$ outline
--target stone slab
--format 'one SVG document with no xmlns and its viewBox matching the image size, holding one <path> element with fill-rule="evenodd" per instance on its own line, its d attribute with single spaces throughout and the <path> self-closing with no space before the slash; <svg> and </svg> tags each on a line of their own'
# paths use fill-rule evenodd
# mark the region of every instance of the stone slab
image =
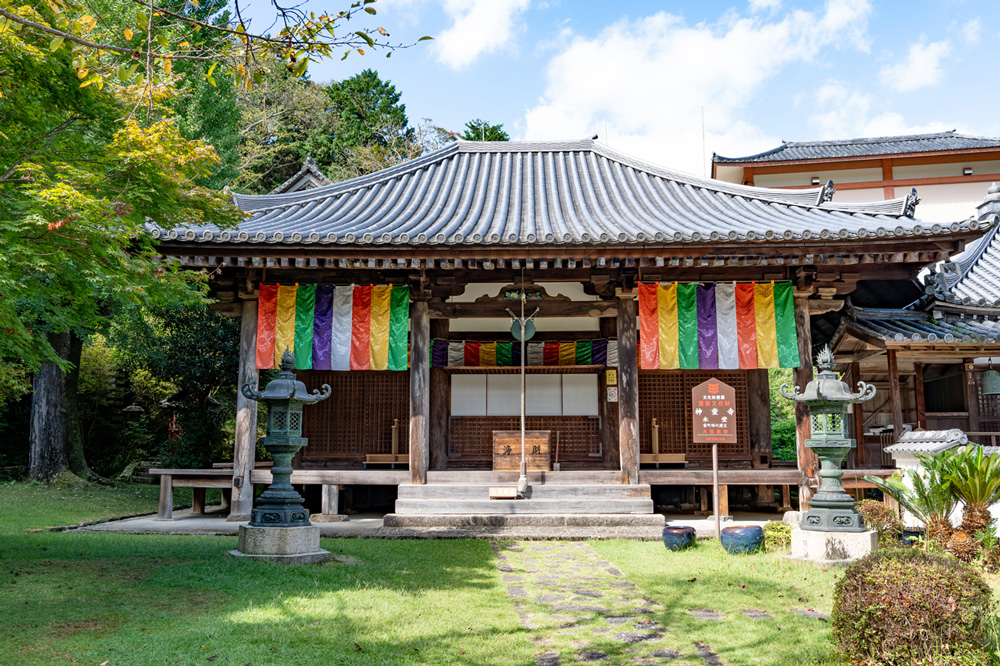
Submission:
<svg viewBox="0 0 1000 666">
<path fill-rule="evenodd" d="M 348 521 L 349 517 L 344 514 L 311 514 L 309 517 L 310 521 L 316 523 L 327 523 Z"/>
<path fill-rule="evenodd" d="M 313 552 L 282 555 L 278 554 L 255 554 L 243 553 L 237 550 L 229 550 L 228 555 L 235 558 L 266 562 L 284 565 L 302 565 L 322 563 L 333 559 L 333 554 L 325 550 L 320 550 Z"/>
<path fill-rule="evenodd" d="M 791 536 L 791 558 L 826 564 L 846 563 L 860 558 L 878 549 L 878 534 L 873 530 L 862 532 L 819 532 L 793 528 Z"/>
<path fill-rule="evenodd" d="M 237 551 L 246 555 L 282 556 L 293 555 L 301 555 L 320 552 L 320 535 L 319 528 L 314 526 L 284 527 L 256 527 L 242 524 L 239 528 Z"/>
</svg>

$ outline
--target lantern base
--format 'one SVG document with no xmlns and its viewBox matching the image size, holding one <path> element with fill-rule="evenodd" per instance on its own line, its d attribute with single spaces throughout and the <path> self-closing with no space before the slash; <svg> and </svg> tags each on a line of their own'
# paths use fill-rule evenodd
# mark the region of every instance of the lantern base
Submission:
<svg viewBox="0 0 1000 666">
<path fill-rule="evenodd" d="M 801 529 L 805 531 L 836 533 L 859 533 L 867 531 L 863 517 L 854 507 L 846 508 L 818 508 L 814 507 L 801 516 Z"/>
<path fill-rule="evenodd" d="M 843 564 L 858 559 L 878 549 L 878 534 L 873 530 L 858 532 L 819 532 L 793 528 L 791 538 L 791 558 L 805 560 L 823 564 Z"/>
<path fill-rule="evenodd" d="M 229 551 L 230 556 L 271 562 L 281 564 L 310 564 L 328 561 L 333 558 L 333 554 L 319 547 L 320 536 L 319 528 L 314 526 L 290 527 L 258 527 L 241 525 L 239 529 L 238 550 Z"/>
<path fill-rule="evenodd" d="M 264 505 L 254 508 L 251 513 L 251 519 L 249 525 L 253 527 L 274 527 L 278 528 L 307 527 L 311 525 L 308 512 L 300 504 L 287 506 L 275 505 Z"/>
</svg>

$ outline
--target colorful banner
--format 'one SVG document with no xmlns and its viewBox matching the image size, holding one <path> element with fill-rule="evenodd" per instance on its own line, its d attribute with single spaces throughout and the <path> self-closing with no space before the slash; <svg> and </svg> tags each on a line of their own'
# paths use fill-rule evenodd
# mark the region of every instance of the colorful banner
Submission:
<svg viewBox="0 0 1000 666">
<path fill-rule="evenodd" d="M 790 282 L 760 282 L 762 283 L 639 284 L 639 360 L 641 369 L 724 369 L 793 368 L 799 365 L 798 342 L 795 324 L 792 286 Z"/>
<path fill-rule="evenodd" d="M 407 370 L 408 364 L 409 286 L 262 285 L 259 294 L 256 363 L 258 369 L 277 368 L 286 349 L 294 355 L 296 369 L 337 370 Z"/>
<path fill-rule="evenodd" d="M 463 341 L 436 339 L 431 342 L 431 367 L 437 368 L 452 367 L 520 367 L 521 343 L 514 341 Z M 526 343 L 526 364 L 528 366 L 556 366 L 595 365 L 617 367 L 617 340 L 596 339 L 567 342 L 550 341 Z"/>
</svg>

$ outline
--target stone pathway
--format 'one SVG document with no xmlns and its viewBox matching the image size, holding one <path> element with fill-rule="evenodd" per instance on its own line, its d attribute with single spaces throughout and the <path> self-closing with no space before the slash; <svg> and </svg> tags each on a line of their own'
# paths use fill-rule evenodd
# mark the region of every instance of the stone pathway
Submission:
<svg viewBox="0 0 1000 666">
<path fill-rule="evenodd" d="M 695 661 L 710 666 L 722 666 L 722 662 L 710 645 L 700 643 L 684 645 L 683 637 L 673 635 L 653 617 L 664 609 L 659 602 L 643 597 L 634 584 L 624 578 L 622 572 L 603 559 L 585 542 L 493 542 L 499 570 L 524 627 L 533 633 L 533 640 L 539 647 L 537 666 L 566 666 L 570 664 L 598 664 L 602 666 L 639 664 L 681 666 L 679 647 L 699 657 Z"/>
</svg>

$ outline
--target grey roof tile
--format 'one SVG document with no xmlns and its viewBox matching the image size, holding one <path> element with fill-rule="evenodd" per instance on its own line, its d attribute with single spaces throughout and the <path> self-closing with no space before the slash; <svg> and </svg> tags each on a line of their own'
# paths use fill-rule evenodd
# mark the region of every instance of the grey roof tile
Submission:
<svg viewBox="0 0 1000 666">
<path fill-rule="evenodd" d="M 155 238 L 193 242 L 236 242 L 430 245 L 527 245 L 552 244 L 730 242 L 931 235 L 979 228 L 977 220 L 968 220 L 945 225 L 920 223 L 912 217 L 915 195 L 870 204 L 823 202 L 824 187 L 807 190 L 769 190 L 696 177 L 651 165 L 590 141 L 555 143 L 460 142 L 372 174 L 308 190 L 256 196 L 233 195 L 237 206 L 253 215 L 233 231 L 210 227 L 151 230 Z"/>
<path fill-rule="evenodd" d="M 795 142 L 783 142 L 781 146 L 753 155 L 738 157 L 713 156 L 713 163 L 750 163 L 829 159 L 927 152 L 963 150 L 982 148 L 1000 148 L 1000 139 L 958 134 L 956 130 L 938 133 L 823 141 Z"/>
<path fill-rule="evenodd" d="M 891 342 L 936 343 L 1000 344 L 1000 318 L 981 316 L 966 316 L 929 312 L 913 310 L 881 310 L 852 308 L 848 316 L 843 319 L 843 325 L 848 331 L 852 328 L 862 333 Z"/>
<path fill-rule="evenodd" d="M 969 440 L 966 434 L 961 429 L 952 429 L 948 430 L 928 431 L 914 431 L 903 433 L 895 444 L 885 447 L 885 451 L 890 453 L 899 452 L 930 454 L 936 454 L 955 447 L 968 444 Z"/>
</svg>

